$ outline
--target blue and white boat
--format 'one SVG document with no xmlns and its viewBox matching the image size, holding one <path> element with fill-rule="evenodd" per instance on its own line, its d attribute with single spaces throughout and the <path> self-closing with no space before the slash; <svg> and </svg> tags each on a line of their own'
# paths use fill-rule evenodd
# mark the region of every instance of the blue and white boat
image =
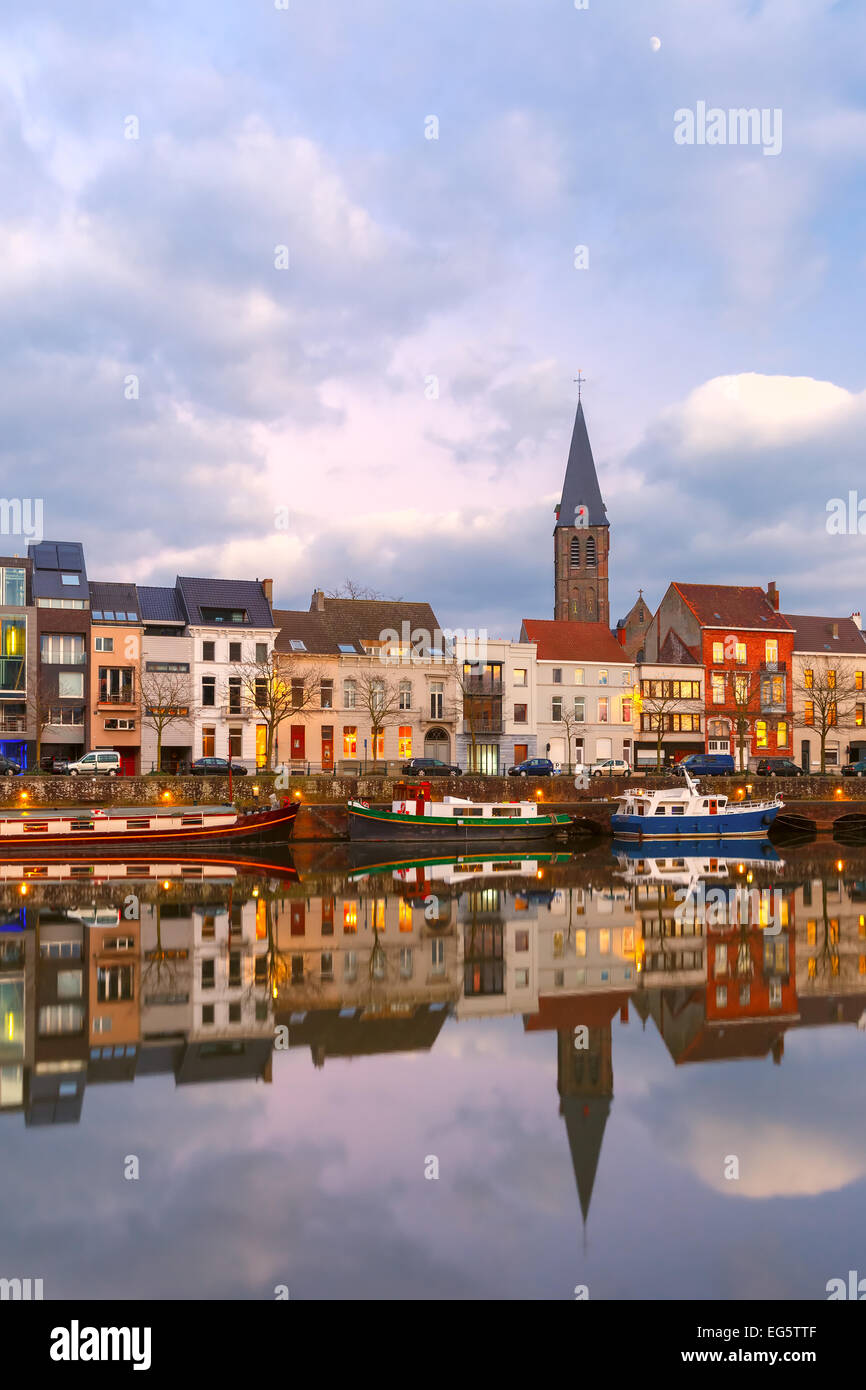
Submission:
<svg viewBox="0 0 866 1390">
<path fill-rule="evenodd" d="M 637 840 L 664 840 L 738 838 L 766 838 L 769 829 L 783 805 L 780 795 L 771 800 L 730 802 L 726 795 L 701 792 L 698 781 L 683 768 L 686 786 L 652 791 L 635 788 L 617 798 L 622 808 L 611 817 L 611 829 L 615 837 Z"/>
</svg>

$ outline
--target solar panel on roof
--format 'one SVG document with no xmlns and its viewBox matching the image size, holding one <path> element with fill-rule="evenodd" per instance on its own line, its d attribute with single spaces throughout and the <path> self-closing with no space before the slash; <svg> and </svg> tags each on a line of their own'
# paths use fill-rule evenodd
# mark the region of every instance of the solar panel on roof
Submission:
<svg viewBox="0 0 866 1390">
<path fill-rule="evenodd" d="M 37 568 L 42 569 L 59 569 L 57 550 L 57 546 L 49 543 L 43 543 L 35 547 L 34 554 L 34 561 Z"/>
<path fill-rule="evenodd" d="M 82 557 L 78 545 L 60 544 L 57 546 L 58 562 L 58 567 L 68 569 L 80 569 Z"/>
</svg>

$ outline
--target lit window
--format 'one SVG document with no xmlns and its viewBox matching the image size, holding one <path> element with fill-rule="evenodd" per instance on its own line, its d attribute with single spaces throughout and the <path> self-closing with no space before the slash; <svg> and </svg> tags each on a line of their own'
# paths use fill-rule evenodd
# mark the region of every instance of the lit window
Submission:
<svg viewBox="0 0 866 1390">
<path fill-rule="evenodd" d="M 413 917 L 411 904 L 402 898 L 399 902 L 398 921 L 399 930 L 402 932 L 410 932 L 413 928 Z"/>
<path fill-rule="evenodd" d="M 600 669 L 598 673 L 598 685 L 608 685 L 608 671 L 605 669 Z"/>
<path fill-rule="evenodd" d="M 756 722 L 756 742 L 758 749 L 768 747 L 767 728 L 766 721 L 760 720 Z"/>
<path fill-rule="evenodd" d="M 769 664 L 775 664 L 778 660 L 778 641 L 769 639 L 765 643 L 765 661 Z"/>
<path fill-rule="evenodd" d="M 717 642 L 713 642 L 712 651 L 712 663 L 718 665 L 723 663 L 724 657 L 724 646 L 723 642 L 719 641 Z"/>
<path fill-rule="evenodd" d="M 787 747 L 788 739 L 788 730 L 787 723 L 783 721 L 777 725 L 777 747 L 782 748 Z"/>
<path fill-rule="evenodd" d="M 576 667 L 574 671 L 574 683 L 583 685 L 585 682 L 584 678 L 585 674 L 584 668 Z"/>
<path fill-rule="evenodd" d="M 349 758 L 355 758 L 357 755 L 357 726 L 344 726 L 344 757 Z"/>
<path fill-rule="evenodd" d="M 412 757 L 412 731 L 411 726 L 400 726 L 398 732 L 398 757 L 407 759 Z"/>
<path fill-rule="evenodd" d="M 345 901 L 343 907 L 343 920 L 344 932 L 351 933 L 357 932 L 358 916 L 358 903 L 355 901 Z"/>
<path fill-rule="evenodd" d="M 514 684 L 521 686 L 526 686 L 527 682 L 527 670 L 524 668 L 515 668 L 514 673 Z"/>
<path fill-rule="evenodd" d="M 744 642 L 736 641 L 736 652 L 735 659 L 738 664 L 746 664 L 747 658 L 746 645 Z"/>
</svg>

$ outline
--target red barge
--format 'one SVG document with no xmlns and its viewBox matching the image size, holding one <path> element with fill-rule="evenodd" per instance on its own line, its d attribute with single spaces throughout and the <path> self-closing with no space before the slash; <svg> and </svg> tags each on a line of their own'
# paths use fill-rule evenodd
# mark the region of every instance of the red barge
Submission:
<svg viewBox="0 0 866 1390">
<path fill-rule="evenodd" d="M 280 806 L 242 813 L 233 805 L 160 806 L 97 808 L 31 808 L 0 811 L 0 856 L 20 859 L 22 854 L 61 849 L 75 852 L 95 846 L 132 847 L 181 843 L 203 848 L 244 841 L 247 847 L 258 842 L 271 844 L 290 840 L 298 810 L 298 803 L 286 801 Z"/>
</svg>

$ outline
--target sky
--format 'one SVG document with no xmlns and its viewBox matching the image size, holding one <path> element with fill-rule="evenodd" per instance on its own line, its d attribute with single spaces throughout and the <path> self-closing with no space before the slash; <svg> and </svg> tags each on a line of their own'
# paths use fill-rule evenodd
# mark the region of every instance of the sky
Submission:
<svg viewBox="0 0 866 1390">
<path fill-rule="evenodd" d="M 523 616 L 553 616 L 552 527 L 568 452 L 580 369 L 587 423 L 612 530 L 610 606 L 614 623 L 642 590 L 655 608 L 670 580 L 778 584 L 784 611 L 849 615 L 866 601 L 864 538 L 858 532 L 866 410 L 862 351 L 866 265 L 866 8 L 855 0 L 654 0 L 587 0 L 439 0 L 434 6 L 395 0 L 164 0 L 64 6 L 0 7 L 0 441 L 3 497 L 42 498 L 45 538 L 84 541 L 90 578 L 171 584 L 176 573 L 273 579 L 277 607 L 308 607 L 313 588 L 335 589 L 347 576 L 382 593 L 430 602 L 442 624 L 516 637 Z M 677 112 L 755 107 L 774 123 L 775 144 L 677 143 Z M 846 535 L 827 530 L 834 499 L 845 501 Z"/>
</svg>

